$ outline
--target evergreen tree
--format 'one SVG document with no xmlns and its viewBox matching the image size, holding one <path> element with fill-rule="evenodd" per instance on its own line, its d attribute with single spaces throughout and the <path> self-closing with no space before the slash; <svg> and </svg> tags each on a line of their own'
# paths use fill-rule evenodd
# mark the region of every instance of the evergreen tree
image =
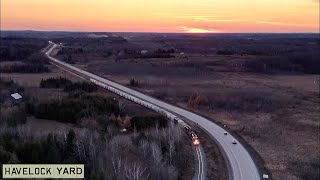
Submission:
<svg viewBox="0 0 320 180">
<path fill-rule="evenodd" d="M 76 146 L 75 147 L 76 136 L 73 130 L 70 129 L 69 134 L 68 132 L 65 144 L 65 151 L 64 156 L 65 154 L 64 162 L 67 163 L 76 163 L 77 161 L 75 150 Z"/>
</svg>

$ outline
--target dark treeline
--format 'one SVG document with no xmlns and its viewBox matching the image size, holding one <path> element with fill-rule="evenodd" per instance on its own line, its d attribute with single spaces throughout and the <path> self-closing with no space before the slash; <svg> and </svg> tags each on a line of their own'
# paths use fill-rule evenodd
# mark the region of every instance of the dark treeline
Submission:
<svg viewBox="0 0 320 180">
<path fill-rule="evenodd" d="M 9 61 L 24 60 L 31 56 L 33 54 L 38 53 L 40 49 L 46 46 L 47 42 L 46 40 L 37 38 L 29 38 L 7 37 L 3 37 L 2 39 L 1 37 L 0 56 L 0 61 Z"/>
<path fill-rule="evenodd" d="M 49 72 L 49 68 L 41 64 L 14 64 L 12 65 L 6 65 L 1 67 L 0 70 L 3 73 L 38 73 Z"/>
<path fill-rule="evenodd" d="M 42 79 L 40 83 L 40 87 L 43 88 L 63 88 L 68 85 L 73 83 L 71 81 L 65 78 L 61 77 L 57 78 L 49 78 L 45 80 Z"/>
<path fill-rule="evenodd" d="M 84 82 L 77 82 L 73 83 L 69 80 L 65 78 L 61 77 L 57 78 L 49 78 L 45 80 L 41 80 L 40 85 L 41 88 L 63 88 L 65 92 L 81 91 L 88 92 L 94 92 L 98 90 L 98 86 L 90 83 Z"/>
<path fill-rule="evenodd" d="M 140 54 L 137 58 L 174 58 L 175 56 L 171 54 L 176 52 L 175 51 L 173 48 L 169 49 L 164 49 L 160 48 L 152 52 L 144 54 Z"/>
<path fill-rule="evenodd" d="M 310 52 L 308 53 L 293 53 L 285 55 L 274 56 L 270 56 L 263 58 L 258 58 L 254 60 L 250 61 L 247 61 L 245 65 L 250 69 L 256 72 L 270 73 L 277 72 L 300 72 L 314 74 L 320 74 L 320 66 L 319 53 L 314 52 Z"/>
<path fill-rule="evenodd" d="M 145 129 L 158 126 L 159 128 L 163 128 L 168 127 L 168 120 L 163 116 L 135 116 L 137 117 L 133 117 L 131 120 L 132 127 L 135 127 L 138 131 L 145 130 Z"/>
<path fill-rule="evenodd" d="M 29 64 L 41 64 L 46 65 L 44 64 L 49 64 L 49 62 L 47 58 L 42 54 L 39 52 L 31 54 L 25 61 L 24 59 L 24 61 Z"/>
<path fill-rule="evenodd" d="M 78 53 L 82 53 L 84 52 L 83 48 L 79 47 L 80 48 L 73 48 L 69 47 L 67 48 L 63 48 L 59 51 L 58 51 L 57 55 L 68 55 Z"/>
<path fill-rule="evenodd" d="M 64 91 L 69 92 L 76 91 L 74 90 L 79 90 L 87 92 L 94 92 L 98 90 L 98 89 L 97 85 L 91 84 L 92 83 L 82 82 L 78 82 L 70 84 L 69 84 L 65 86 Z"/>
<path fill-rule="evenodd" d="M 175 53 L 175 51 L 173 48 L 169 49 L 164 49 L 160 48 L 151 52 L 147 52 L 143 54 L 142 55 L 141 51 L 133 49 L 129 49 L 125 48 L 124 50 L 119 50 L 116 54 L 118 59 L 138 58 L 174 58 L 175 56 L 171 54 Z M 111 54 L 109 53 L 107 56 L 108 56 Z"/>
<path fill-rule="evenodd" d="M 73 123 L 77 123 L 77 121 L 83 117 L 91 117 L 102 114 L 108 114 L 113 113 L 118 114 L 119 112 L 118 102 L 112 98 L 108 98 L 97 96 L 92 96 L 84 95 L 78 98 L 70 98 L 48 102 L 43 103 L 31 102 L 26 103 L 26 112 L 31 115 L 35 116 L 36 118 L 54 120 L 62 122 Z"/>
<path fill-rule="evenodd" d="M 154 52 L 163 54 L 168 53 L 168 54 L 171 53 L 175 53 L 175 50 L 173 48 L 167 49 L 162 49 L 160 48 L 156 51 Z"/>
<path fill-rule="evenodd" d="M 153 53 L 142 55 L 139 57 L 137 58 L 173 58 L 176 56 L 166 53 L 160 53 L 154 52 L 156 53 Z"/>
<path fill-rule="evenodd" d="M 31 47 L 27 47 L 20 45 L 9 45 L 11 46 L 4 47 L 0 47 L 0 57 L 1 61 L 10 61 L 21 60 L 25 59 L 35 53 L 36 53 L 35 49 Z"/>
<path fill-rule="evenodd" d="M 40 73 L 49 71 L 48 67 L 43 65 L 48 64 L 48 61 L 43 54 L 39 53 L 41 49 L 46 46 L 47 42 L 46 40 L 35 38 L 10 37 L 1 38 L 0 55 L 0 61 L 20 61 L 24 64 L 20 64 L 6 65 L 1 68 L 1 72 L 8 73 Z"/>
<path fill-rule="evenodd" d="M 221 55 L 231 55 L 235 54 L 235 52 L 231 50 L 225 49 L 223 50 L 218 50 L 216 54 Z"/>
</svg>

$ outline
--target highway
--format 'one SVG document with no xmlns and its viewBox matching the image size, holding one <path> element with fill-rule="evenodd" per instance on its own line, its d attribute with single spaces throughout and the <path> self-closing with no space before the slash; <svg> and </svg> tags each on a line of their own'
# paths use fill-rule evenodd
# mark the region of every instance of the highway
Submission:
<svg viewBox="0 0 320 180">
<path fill-rule="evenodd" d="M 209 134 L 215 141 L 221 149 L 225 156 L 226 157 L 229 169 L 230 178 L 236 180 L 257 180 L 261 179 L 258 169 L 252 158 L 249 153 L 241 143 L 237 140 L 237 144 L 232 144 L 232 141 L 236 138 L 229 134 L 228 135 L 224 135 L 225 130 L 211 121 L 201 116 L 183 109 L 154 98 L 141 93 L 109 80 L 98 76 L 63 62 L 50 56 L 52 50 L 59 45 L 49 42 L 54 45 L 45 53 L 48 58 L 55 63 L 64 68 L 72 71 L 100 82 L 114 88 L 115 89 L 125 93 L 128 97 L 133 98 L 133 97 L 146 102 L 154 105 L 168 111 L 185 118 L 197 124 Z"/>
</svg>

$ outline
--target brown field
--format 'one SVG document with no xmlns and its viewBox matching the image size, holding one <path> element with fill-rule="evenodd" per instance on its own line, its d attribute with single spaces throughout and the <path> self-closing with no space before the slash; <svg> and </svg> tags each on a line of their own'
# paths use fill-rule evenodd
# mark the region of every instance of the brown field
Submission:
<svg viewBox="0 0 320 180">
<path fill-rule="evenodd" d="M 42 79 L 46 79 L 52 77 L 64 77 L 69 79 L 73 81 L 81 81 L 82 79 L 76 77 L 71 74 L 60 69 L 55 67 L 54 65 L 49 65 L 51 72 L 47 73 L 5 73 L 1 73 L 1 78 L 5 80 L 12 80 L 18 84 L 24 87 L 39 87 L 39 83 L 40 83 Z"/>
<path fill-rule="evenodd" d="M 224 56 L 214 55 L 205 57 L 193 55 L 187 59 L 183 57 L 164 59 L 122 59 L 118 62 L 108 58 L 93 56 L 92 61 L 87 61 L 78 57 L 82 68 L 86 69 L 125 85 L 129 85 L 130 78 L 138 79 L 139 85 L 136 89 L 158 98 L 191 110 L 208 117 L 220 124 L 226 124 L 230 130 L 248 144 L 248 148 L 253 150 L 258 163 L 265 169 L 271 173 L 274 179 L 303 179 L 317 173 L 319 154 L 319 129 L 320 125 L 319 116 L 319 100 L 318 96 L 319 76 L 298 74 L 293 75 L 281 74 L 264 74 L 248 73 L 242 63 L 244 58 L 253 58 L 249 56 L 245 57 L 237 56 Z M 206 97 L 207 101 L 203 104 L 189 105 L 188 100 L 194 91 Z"/>
<path fill-rule="evenodd" d="M 320 171 L 320 139 L 319 76 L 319 42 L 318 35 L 310 34 L 273 34 L 221 34 L 216 35 L 162 34 L 117 33 L 115 37 L 96 39 L 90 38 L 84 33 L 73 37 L 52 37 L 53 42 L 63 42 L 65 48 L 55 52 L 57 58 L 72 63 L 76 66 L 130 87 L 130 79 L 137 81 L 138 85 L 132 88 L 202 115 L 221 125 L 227 125 L 227 130 L 237 136 L 247 147 L 252 154 L 261 170 L 271 175 L 273 179 L 281 180 L 286 179 L 298 180 L 307 179 L 319 179 Z M 34 95 L 40 95 L 46 98 L 58 98 L 65 95 L 63 92 L 47 90 L 36 90 L 39 83 L 43 78 L 63 76 L 78 82 L 77 78 L 50 65 L 51 73 L 37 74 L 1 74 L 1 78 L 12 79 L 19 84 L 25 87 L 27 92 Z M 208 176 L 224 179 L 226 175 L 226 171 L 221 154 L 216 147 L 200 129 L 196 129 L 202 139 L 207 156 L 208 166 Z M 126 104 L 129 114 L 139 113 L 144 114 L 147 110 L 127 101 L 122 99 Z M 162 58 L 169 54 L 158 52 L 169 49 L 173 49 L 172 57 Z M 148 50 L 150 57 L 141 55 L 141 50 Z M 97 93 L 108 94 L 100 89 Z M 27 125 L 35 120 L 28 120 Z"/>
</svg>

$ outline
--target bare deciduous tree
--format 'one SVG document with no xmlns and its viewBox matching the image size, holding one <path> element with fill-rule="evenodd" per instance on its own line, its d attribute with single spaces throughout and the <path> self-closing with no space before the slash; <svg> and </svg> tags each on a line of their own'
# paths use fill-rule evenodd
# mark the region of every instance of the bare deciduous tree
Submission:
<svg viewBox="0 0 320 180">
<path fill-rule="evenodd" d="M 97 150 L 96 144 L 97 145 L 94 141 L 93 137 L 91 136 L 89 139 L 89 153 L 90 157 L 93 162 L 96 162 L 97 158 L 96 160 Z"/>
<path fill-rule="evenodd" d="M 147 168 L 144 168 L 140 165 L 136 163 L 134 163 L 130 165 L 127 164 L 124 168 L 124 172 L 126 179 L 131 180 L 144 180 L 148 179 L 149 176 L 150 175 L 145 173 L 146 169 Z"/>
<path fill-rule="evenodd" d="M 169 162 L 170 166 L 172 163 L 172 158 L 175 152 L 175 144 L 173 139 L 170 139 L 168 143 L 169 143 Z"/>
<path fill-rule="evenodd" d="M 154 164 L 155 166 L 159 166 L 162 160 L 162 154 L 159 146 L 155 143 L 151 143 L 150 147 L 153 160 L 154 160 Z"/>
<path fill-rule="evenodd" d="M 139 144 L 140 144 L 140 149 L 141 149 L 143 153 L 143 157 L 147 157 L 146 156 L 148 145 L 148 141 L 144 140 L 141 140 Z"/>
<path fill-rule="evenodd" d="M 123 164 L 121 157 L 116 157 L 118 158 L 112 157 L 112 165 L 115 175 L 116 173 L 117 179 L 121 179 Z"/>
<path fill-rule="evenodd" d="M 109 141 L 109 145 L 111 149 L 111 152 L 115 153 L 116 152 L 121 148 L 130 148 L 132 146 L 132 142 L 130 137 L 125 135 L 118 135 L 120 136 L 115 136 Z"/>
</svg>

